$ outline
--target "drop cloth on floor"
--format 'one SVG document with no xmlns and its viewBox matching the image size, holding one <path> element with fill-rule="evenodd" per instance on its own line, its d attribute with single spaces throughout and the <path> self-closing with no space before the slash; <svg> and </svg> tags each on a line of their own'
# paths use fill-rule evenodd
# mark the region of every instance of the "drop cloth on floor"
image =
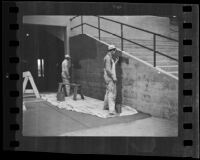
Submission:
<svg viewBox="0 0 200 160">
<path fill-rule="evenodd" d="M 56 94 L 57 93 L 52 93 L 50 94 L 41 94 L 41 98 L 47 101 L 53 105 L 63 109 L 79 112 L 80 112 L 97 116 L 102 118 L 106 118 L 118 116 L 122 116 L 133 115 L 137 113 L 138 113 L 135 109 L 125 105 L 122 106 L 122 112 L 119 114 L 113 116 L 109 115 L 109 114 L 108 110 L 103 110 L 103 101 L 95 99 L 90 97 L 84 96 L 85 98 L 83 101 L 79 95 L 77 95 L 77 101 L 73 100 L 73 96 L 67 97 L 65 97 L 65 101 L 61 102 L 57 101 Z"/>
</svg>

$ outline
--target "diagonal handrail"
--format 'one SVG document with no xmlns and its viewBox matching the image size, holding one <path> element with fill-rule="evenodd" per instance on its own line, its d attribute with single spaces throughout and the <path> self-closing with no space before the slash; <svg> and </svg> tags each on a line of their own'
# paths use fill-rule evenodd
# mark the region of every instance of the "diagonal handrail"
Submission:
<svg viewBox="0 0 200 160">
<path fill-rule="evenodd" d="M 125 38 L 122 38 L 125 40 L 140 46 L 149 50 L 153 51 L 154 50 L 150 48 L 140 44 L 132 41 Z M 106 33 L 110 34 L 119 38 L 121 38 L 121 37 L 115 34 L 103 29 L 99 29 L 102 31 Z M 87 23 L 83 23 L 83 25 L 85 25 L 98 29 L 98 27 L 92 25 Z"/>
<path fill-rule="evenodd" d="M 150 31 L 136 27 L 131 25 L 120 22 L 107 18 L 99 16 L 100 18 L 106 20 L 111 21 L 116 23 L 121 24 L 125 26 L 139 30 L 147 33 L 154 34 L 161 37 L 174 41 L 178 42 L 178 40 L 168 37 L 164 35 L 160 34 Z M 99 17 L 97 16 L 96 16 L 94 17 Z"/>
<path fill-rule="evenodd" d="M 150 31 L 140 28 L 127 24 L 123 23 L 124 22 L 119 22 L 111 19 L 100 16 L 94 16 L 96 17 L 100 17 L 98 18 L 102 19 L 116 23 L 118 23 L 118 24 L 126 26 L 132 28 L 145 32 L 151 34 L 155 34 L 157 36 L 162 37 L 173 41 L 180 42 L 176 39 L 174 39 L 161 34 Z M 75 16 L 70 19 L 71 21 L 76 18 L 80 16 Z"/>
<path fill-rule="evenodd" d="M 78 15 L 79 16 L 75 16 L 71 18 L 70 17 L 70 21 L 71 21 L 76 18 L 80 16 Z"/>
<path fill-rule="evenodd" d="M 83 23 L 83 16 L 81 16 L 81 24 L 78 25 L 71 28 L 71 30 L 75 29 L 76 28 L 81 27 L 82 33 L 83 35 L 83 26 L 85 25 L 89 26 L 98 30 L 99 36 L 99 40 L 100 38 L 100 31 L 110 34 L 117 37 L 121 39 L 121 48 L 123 51 L 123 40 L 124 40 L 137 45 L 143 48 L 147 49 L 151 51 L 153 51 L 154 55 L 153 54 L 154 62 L 154 68 L 156 65 L 156 53 L 166 57 L 170 59 L 178 62 L 178 59 L 174 58 L 156 50 L 156 36 L 162 37 L 176 42 L 180 42 L 178 40 L 168 37 L 167 37 L 164 35 L 163 35 L 156 33 L 143 29 L 133 26 L 120 22 L 103 17 L 99 16 L 94 16 L 98 18 L 98 27 L 92 25 L 87 23 Z M 149 33 L 153 35 L 153 49 L 150 48 L 138 43 L 132 41 L 123 37 L 123 26 L 125 26 L 139 30 L 144 32 Z M 120 36 L 116 34 L 112 33 L 101 28 L 100 27 L 100 19 L 103 19 L 114 22 L 115 23 L 120 24 L 121 28 L 121 34 Z M 70 19 L 70 21 L 71 21 L 80 16 L 75 16 Z"/>
<path fill-rule="evenodd" d="M 154 51 L 154 50 L 150 48 L 140 44 L 132 41 L 128 39 L 124 38 L 122 38 L 122 39 L 135 44 L 148 50 L 153 51 Z M 164 53 L 157 51 L 155 52 L 161 55 L 176 61 L 178 61 L 178 60 L 174 58 L 164 54 Z M 119 38 L 121 38 L 121 37 L 115 34 L 103 29 L 99 29 L 102 31 L 106 33 L 110 34 Z M 98 29 L 98 27 L 92 25 L 87 23 L 83 23 L 83 25 L 85 25 Z"/>
</svg>

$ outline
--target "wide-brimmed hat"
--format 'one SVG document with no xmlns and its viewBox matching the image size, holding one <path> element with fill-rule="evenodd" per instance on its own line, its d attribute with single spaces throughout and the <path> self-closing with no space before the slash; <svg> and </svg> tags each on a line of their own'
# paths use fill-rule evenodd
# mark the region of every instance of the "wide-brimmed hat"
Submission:
<svg viewBox="0 0 200 160">
<path fill-rule="evenodd" d="M 114 50 L 116 50 L 116 47 L 113 45 L 109 45 L 108 48 L 109 51 Z"/>
<path fill-rule="evenodd" d="M 66 53 L 65 58 L 71 58 L 70 55 L 67 54 Z"/>
</svg>

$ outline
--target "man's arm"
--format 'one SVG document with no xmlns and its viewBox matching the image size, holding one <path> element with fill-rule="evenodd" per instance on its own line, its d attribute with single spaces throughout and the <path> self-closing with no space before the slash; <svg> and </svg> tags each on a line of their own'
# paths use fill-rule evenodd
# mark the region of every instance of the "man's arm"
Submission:
<svg viewBox="0 0 200 160">
<path fill-rule="evenodd" d="M 113 79 L 112 69 L 111 66 L 111 62 L 112 64 L 111 60 L 106 57 L 104 60 L 105 69 L 107 73 L 108 76 Z"/>
<path fill-rule="evenodd" d="M 69 73 L 69 71 L 67 63 L 62 63 L 62 70 L 65 74 L 66 78 L 70 78 Z"/>
<path fill-rule="evenodd" d="M 70 65 L 68 61 L 67 62 L 65 68 L 66 66 L 66 73 L 68 78 L 70 78 L 69 71 Z"/>
<path fill-rule="evenodd" d="M 116 82 L 117 81 L 116 72 L 116 64 L 118 60 L 114 61 L 113 59 L 111 60 L 113 64 L 112 65 L 112 71 L 113 81 Z"/>
</svg>

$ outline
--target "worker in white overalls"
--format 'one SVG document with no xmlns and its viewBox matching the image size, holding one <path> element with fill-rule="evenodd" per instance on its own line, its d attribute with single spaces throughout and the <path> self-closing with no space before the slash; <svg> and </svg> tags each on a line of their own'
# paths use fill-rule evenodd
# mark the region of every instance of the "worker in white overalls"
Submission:
<svg viewBox="0 0 200 160">
<path fill-rule="evenodd" d="M 67 54 L 66 53 L 65 58 L 62 63 L 62 72 L 61 74 L 63 83 L 65 83 L 69 84 L 70 82 L 70 73 L 71 61 L 71 57 Z M 66 96 L 70 96 L 70 85 L 65 85 Z"/>
<path fill-rule="evenodd" d="M 114 60 L 114 57 L 116 53 L 116 49 L 114 45 L 110 45 L 108 48 L 108 52 L 106 56 L 104 58 L 104 77 L 106 85 L 106 93 L 104 99 L 104 110 L 109 110 L 109 114 L 111 115 L 115 115 L 116 114 L 115 107 L 117 91 L 116 84 L 117 80 L 115 67 L 119 59 L 120 58 L 116 58 L 116 60 Z"/>
</svg>

